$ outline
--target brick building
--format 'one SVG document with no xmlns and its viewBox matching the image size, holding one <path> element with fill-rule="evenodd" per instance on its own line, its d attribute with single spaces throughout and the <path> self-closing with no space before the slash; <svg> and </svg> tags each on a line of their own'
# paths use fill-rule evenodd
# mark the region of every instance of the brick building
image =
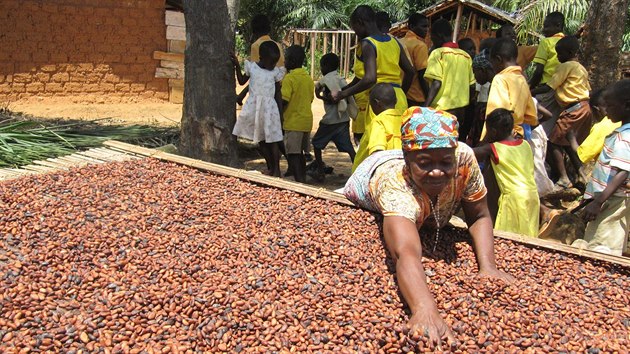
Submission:
<svg viewBox="0 0 630 354">
<path fill-rule="evenodd" d="M 81 102 L 132 102 L 144 100 L 168 100 L 168 80 L 154 77 L 160 61 L 153 59 L 153 52 L 167 50 L 165 15 L 165 0 L 0 0 L 0 103 L 36 97 L 66 96 Z"/>
</svg>

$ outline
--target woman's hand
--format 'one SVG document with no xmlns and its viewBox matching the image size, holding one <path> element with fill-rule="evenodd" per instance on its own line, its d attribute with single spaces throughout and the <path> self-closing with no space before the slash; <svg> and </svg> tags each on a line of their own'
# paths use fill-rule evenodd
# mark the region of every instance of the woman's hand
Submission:
<svg viewBox="0 0 630 354">
<path fill-rule="evenodd" d="M 441 346 L 444 344 L 453 345 L 456 341 L 454 335 L 440 315 L 436 308 L 435 310 L 423 311 L 419 311 L 413 314 L 408 323 L 409 335 L 413 340 L 419 340 L 421 336 L 428 337 L 428 345 L 433 349 L 437 347 L 437 350 L 442 350 Z"/>
<path fill-rule="evenodd" d="M 509 274 L 500 270 L 495 267 L 496 268 L 486 269 L 480 269 L 479 274 L 480 277 L 486 277 L 503 280 L 504 281 L 508 283 L 513 283 L 515 280 L 515 278 Z"/>
</svg>

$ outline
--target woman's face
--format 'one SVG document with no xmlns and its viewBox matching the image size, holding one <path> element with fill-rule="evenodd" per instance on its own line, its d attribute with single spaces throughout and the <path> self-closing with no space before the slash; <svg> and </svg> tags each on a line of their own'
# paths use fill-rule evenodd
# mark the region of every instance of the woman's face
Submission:
<svg viewBox="0 0 630 354">
<path fill-rule="evenodd" d="M 455 148 L 437 148 L 435 149 L 430 149 L 411 151 L 405 153 L 405 161 L 410 172 L 411 178 L 416 185 L 430 196 L 435 197 L 442 191 L 454 176 L 456 171 L 456 161 Z"/>
</svg>

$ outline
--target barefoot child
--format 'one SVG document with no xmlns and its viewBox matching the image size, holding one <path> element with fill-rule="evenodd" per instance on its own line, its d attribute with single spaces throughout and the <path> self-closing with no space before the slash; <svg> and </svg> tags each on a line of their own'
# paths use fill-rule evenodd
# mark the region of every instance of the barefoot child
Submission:
<svg viewBox="0 0 630 354">
<path fill-rule="evenodd" d="M 560 39 L 556 46 L 556 51 L 561 64 L 557 66 L 555 73 L 547 83 L 533 90 L 532 93 L 544 93 L 555 89 L 555 95 L 558 102 L 563 109 L 559 116 L 549 137 L 550 163 L 551 169 L 559 178 L 556 184 L 556 189 L 567 188 L 571 186 L 571 182 L 568 176 L 564 162 L 563 151 L 567 154 L 576 171 L 580 171 L 582 165 L 576 151 L 572 146 L 576 146 L 586 138 L 590 129 L 592 113 L 588 102 L 589 98 L 590 85 L 588 79 L 588 71 L 577 61 L 577 55 L 579 48 L 579 43 L 576 37 L 571 36 Z M 583 172 L 579 172 L 577 182 L 584 185 L 586 181 L 586 177 Z"/>
<path fill-rule="evenodd" d="M 540 206 L 539 197 L 536 184 L 534 180 L 534 163 L 532 151 L 528 143 L 522 139 L 513 138 L 512 130 L 514 125 L 511 112 L 505 109 L 496 109 L 487 116 L 486 122 L 488 131 L 487 139 L 490 143 L 473 149 L 478 160 L 483 161 L 489 157 L 496 181 L 500 190 L 500 196 L 488 196 L 488 198 L 498 197 L 498 211 L 495 219 L 494 228 L 498 230 L 513 232 L 534 237 L 538 236 Z"/>
<path fill-rule="evenodd" d="M 279 177 L 280 173 L 279 161 L 280 157 L 279 143 L 283 138 L 279 108 L 281 104 L 280 99 L 280 82 L 284 75 L 284 71 L 275 66 L 280 57 L 280 51 L 275 43 L 270 40 L 261 44 L 259 50 L 261 59 L 257 62 L 245 61 L 245 74 L 241 72 L 240 65 L 235 55 L 231 58 L 235 68 L 238 81 L 241 86 L 250 80 L 250 94 L 237 120 L 232 133 L 237 136 L 247 139 L 259 144 L 260 150 L 266 162 L 268 170 L 264 173 L 274 176 Z"/>
<path fill-rule="evenodd" d="M 342 100 L 337 104 L 333 103 L 330 99 L 331 92 L 339 91 L 347 85 L 346 81 L 339 76 L 337 72 L 339 65 L 339 57 L 333 53 L 329 53 L 322 56 L 320 60 L 320 66 L 323 77 L 316 85 L 316 97 L 324 101 L 324 107 L 325 113 L 313 138 L 312 143 L 317 164 L 317 174 L 311 177 L 318 181 L 323 181 L 325 176 L 324 170 L 325 166 L 322 156 L 322 150 L 332 141 L 340 152 L 347 152 L 352 162 L 354 161 L 355 151 L 350 138 L 349 128 L 350 112 L 356 117 L 357 111 L 356 105 L 352 97 Z"/>
<path fill-rule="evenodd" d="M 585 239 L 576 241 L 573 245 L 585 246 L 589 249 L 610 254 L 621 256 L 626 247 L 630 221 L 630 101 L 630 78 L 617 82 L 605 92 L 606 109 L 611 122 L 621 122 L 622 126 L 616 129 L 605 140 L 605 144 L 593 171 L 592 179 L 587 186 L 584 198 L 593 200 L 586 207 L 584 211 L 584 218 L 589 222 L 585 232 Z"/>
<path fill-rule="evenodd" d="M 313 114 L 311 109 L 311 105 L 314 97 L 314 83 L 310 76 L 303 67 L 305 56 L 304 48 L 298 45 L 294 45 L 286 49 L 285 62 L 285 66 L 288 72 L 283 81 L 281 91 L 284 110 L 283 118 L 284 140 L 289 170 L 293 175 L 296 181 L 304 183 L 306 179 L 306 160 L 303 152 L 308 149 L 308 145 L 310 145 L 310 133 L 313 123 Z"/>
</svg>

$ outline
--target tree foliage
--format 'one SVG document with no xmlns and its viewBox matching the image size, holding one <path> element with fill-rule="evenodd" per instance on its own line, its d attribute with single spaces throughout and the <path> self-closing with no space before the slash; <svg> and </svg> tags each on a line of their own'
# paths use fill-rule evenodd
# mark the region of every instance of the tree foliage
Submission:
<svg viewBox="0 0 630 354">
<path fill-rule="evenodd" d="M 566 33 L 572 34 L 576 32 L 581 25 L 585 22 L 591 2 L 596 0 L 494 0 L 493 5 L 517 16 L 518 22 L 517 29 L 517 33 L 521 41 L 531 40 L 534 34 L 540 34 L 544 18 L 549 12 L 558 11 L 565 15 L 565 29 Z M 623 38 L 623 51 L 630 51 L 630 6 L 627 12 L 627 17 L 626 26 Z"/>
<path fill-rule="evenodd" d="M 349 29 L 349 16 L 356 7 L 363 4 L 371 6 L 378 11 L 386 11 L 394 22 L 406 19 L 411 12 L 420 10 L 439 1 L 432 0 L 279 0 L 275 1 L 267 0 L 241 0 L 241 8 L 240 12 L 241 24 L 246 24 L 248 20 L 257 14 L 266 14 L 272 21 L 276 27 L 276 32 L 289 27 L 304 28 L 329 29 Z"/>
</svg>

